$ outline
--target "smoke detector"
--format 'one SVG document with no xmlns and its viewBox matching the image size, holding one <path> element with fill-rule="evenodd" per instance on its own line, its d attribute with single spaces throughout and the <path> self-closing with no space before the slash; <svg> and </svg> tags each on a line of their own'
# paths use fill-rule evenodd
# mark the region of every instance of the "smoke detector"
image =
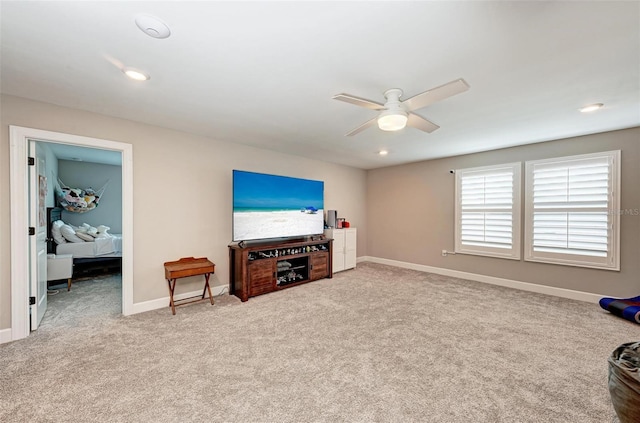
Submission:
<svg viewBox="0 0 640 423">
<path fill-rule="evenodd" d="M 162 39 L 170 37 L 171 32 L 168 26 L 164 22 L 157 18 L 153 16 L 149 15 L 138 15 L 135 20 L 136 24 L 140 30 L 149 36 L 155 38 Z"/>
</svg>

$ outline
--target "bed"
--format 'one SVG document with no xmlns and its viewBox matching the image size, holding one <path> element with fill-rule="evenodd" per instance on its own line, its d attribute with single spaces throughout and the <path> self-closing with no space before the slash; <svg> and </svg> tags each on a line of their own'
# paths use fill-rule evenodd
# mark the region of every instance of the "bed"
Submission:
<svg viewBox="0 0 640 423">
<path fill-rule="evenodd" d="M 108 237 L 92 239 L 93 241 L 57 243 L 52 234 L 52 227 L 54 222 L 62 219 L 62 208 L 58 207 L 47 208 L 47 239 L 48 245 L 47 250 L 49 254 L 72 254 L 74 266 L 73 273 L 73 278 L 75 278 L 99 271 L 103 273 L 107 273 L 120 272 L 121 268 L 122 248 L 122 234 L 112 234 Z"/>
<path fill-rule="evenodd" d="M 71 242 L 57 245 L 56 250 L 56 254 L 72 254 L 74 258 L 85 258 L 108 257 L 122 257 L 122 238 L 120 234 L 113 234 L 112 238 L 101 238 L 97 239 L 93 242 L 71 243 Z"/>
</svg>

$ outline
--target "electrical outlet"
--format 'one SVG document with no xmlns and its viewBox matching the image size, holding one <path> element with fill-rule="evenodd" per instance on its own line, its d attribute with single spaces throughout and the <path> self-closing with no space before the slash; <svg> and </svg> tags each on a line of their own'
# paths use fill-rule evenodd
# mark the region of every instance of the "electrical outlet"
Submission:
<svg viewBox="0 0 640 423">
<path fill-rule="evenodd" d="M 446 251 L 448 250 L 442 250 L 441 256 L 442 255 L 444 257 L 446 257 L 448 252 Z"/>
</svg>

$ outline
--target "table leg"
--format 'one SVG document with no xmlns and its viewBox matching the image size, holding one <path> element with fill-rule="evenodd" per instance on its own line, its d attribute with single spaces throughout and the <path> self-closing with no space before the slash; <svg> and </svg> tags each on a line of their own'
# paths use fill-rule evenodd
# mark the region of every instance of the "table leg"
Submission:
<svg viewBox="0 0 640 423">
<path fill-rule="evenodd" d="M 203 291 L 202 297 L 204 300 L 205 292 L 206 291 L 208 291 L 210 301 L 211 305 L 214 305 L 214 301 L 210 287 L 209 282 L 210 273 L 206 273 L 208 274 L 205 274 L 205 287 Z"/>
<path fill-rule="evenodd" d="M 172 314 L 174 315 L 176 314 L 175 310 L 174 295 L 175 286 L 177 278 L 175 278 L 171 280 L 167 279 L 170 295 L 170 306 L 172 310 Z M 171 282 L 171 281 L 173 281 L 173 286 Z"/>
</svg>

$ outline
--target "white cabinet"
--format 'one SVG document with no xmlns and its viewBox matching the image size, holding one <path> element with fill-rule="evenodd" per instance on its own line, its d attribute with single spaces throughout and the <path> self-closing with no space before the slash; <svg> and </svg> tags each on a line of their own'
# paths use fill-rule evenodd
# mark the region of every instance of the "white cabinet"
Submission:
<svg viewBox="0 0 640 423">
<path fill-rule="evenodd" d="M 344 229 L 326 229 L 324 233 L 326 237 L 334 239 L 333 246 L 333 272 L 337 272 L 357 267 L 356 266 L 356 255 L 357 233 L 356 228 L 348 228 Z"/>
<path fill-rule="evenodd" d="M 347 229 L 343 229 L 345 232 L 345 269 L 351 269 L 356 267 L 356 258 L 357 232 L 355 228 L 349 228 Z"/>
</svg>

